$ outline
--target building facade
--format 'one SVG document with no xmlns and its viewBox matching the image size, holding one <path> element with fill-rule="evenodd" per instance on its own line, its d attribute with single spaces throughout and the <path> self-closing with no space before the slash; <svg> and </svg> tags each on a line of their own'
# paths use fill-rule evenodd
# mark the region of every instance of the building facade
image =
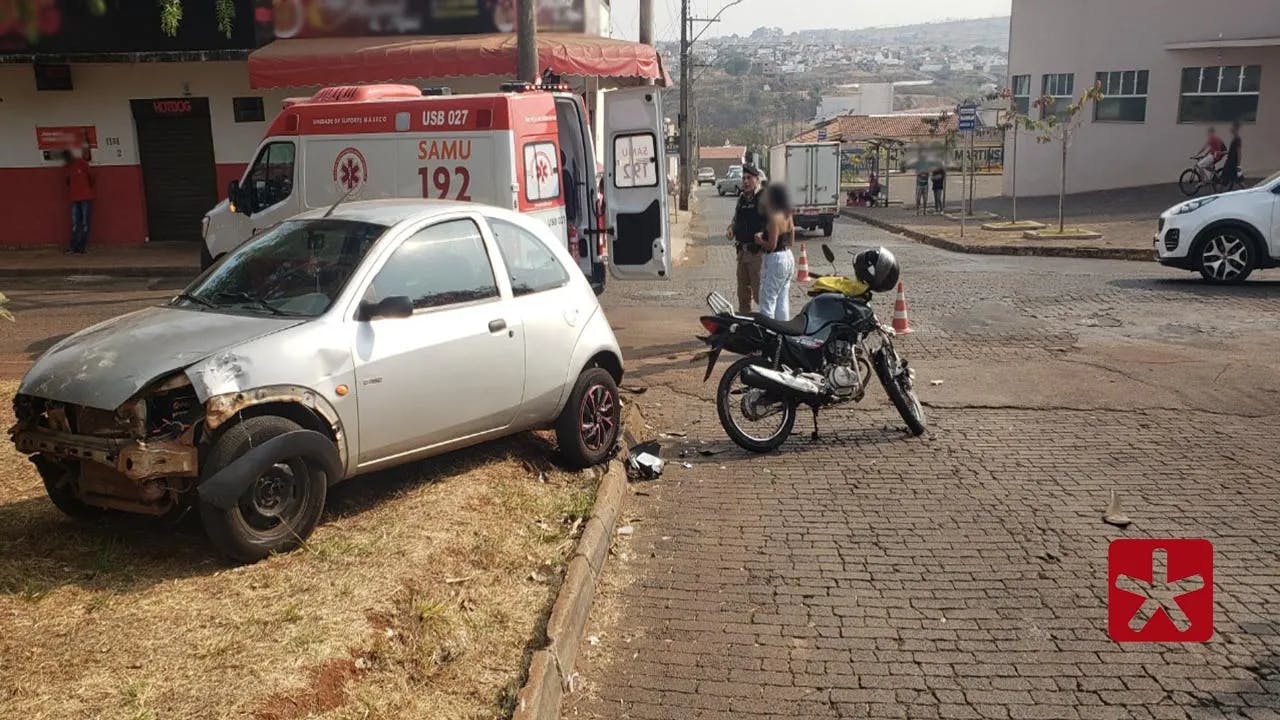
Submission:
<svg viewBox="0 0 1280 720">
<path fill-rule="evenodd" d="M 1039 116 L 1033 102 L 1042 95 L 1053 95 L 1065 103 L 1099 81 L 1107 98 L 1088 110 L 1072 139 L 1068 164 L 1067 192 L 1077 192 L 1175 182 L 1213 126 L 1225 140 L 1232 120 L 1242 122 L 1243 168 L 1249 177 L 1261 177 L 1280 167 L 1280 5 L 1274 0 L 1221 0 L 1213 4 L 1187 0 L 1072 0 L 1068 2 L 1013 0 L 1010 24 L 1009 85 L 1020 108 Z M 1056 195 L 1059 187 L 1060 149 L 1055 144 L 1039 144 L 1024 130 L 1017 136 L 1016 177 L 1018 195 Z M 1013 132 L 1005 140 L 1005 158 L 1013 163 Z M 1011 193 L 1014 174 L 1005 169 L 1004 193 Z"/>
<path fill-rule="evenodd" d="M 468 0 L 443 4 L 428 0 L 392 0 L 355 4 L 341 18 L 324 16 L 335 5 L 325 0 L 237 0 L 229 32 L 218 27 L 214 2 L 187 3 L 176 35 L 162 32 L 157 2 L 106 3 L 99 8 L 79 0 L 44 0 L 35 33 L 30 26 L 0 11 L 0 218 L 0 249 L 67 244 L 71 229 L 62 155 L 65 149 L 88 147 L 96 180 L 90 246 L 139 244 L 156 241 L 200 242 L 202 216 L 225 196 L 229 182 L 240 177 L 286 97 L 310 96 L 318 85 L 253 86 L 249 58 L 262 47 L 280 42 L 323 44 L 366 37 L 370 46 L 387 45 L 387 35 L 407 40 L 432 36 L 512 36 L 515 19 L 507 4 Z M 608 0 L 539 0 L 538 24 L 553 37 L 600 36 L 609 26 Z M 359 82 L 406 81 L 424 86 L 447 85 L 454 93 L 491 92 L 513 76 L 431 77 L 429 65 L 411 77 L 366 77 Z M 593 114 L 602 85 L 596 77 L 576 77 L 569 82 L 583 93 Z"/>
</svg>

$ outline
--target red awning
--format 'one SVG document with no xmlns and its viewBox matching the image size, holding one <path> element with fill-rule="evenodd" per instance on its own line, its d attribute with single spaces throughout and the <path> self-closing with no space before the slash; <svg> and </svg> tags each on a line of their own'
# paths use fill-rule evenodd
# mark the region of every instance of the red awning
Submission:
<svg viewBox="0 0 1280 720">
<path fill-rule="evenodd" d="M 488 76 L 515 77 L 517 72 L 517 47 L 515 34 L 493 35 L 278 39 L 250 54 L 248 62 L 251 88 L 268 88 L 382 82 L 421 78 Z M 545 33 L 539 35 L 539 68 L 561 75 L 642 78 L 668 84 L 666 74 L 654 47 L 628 41 L 586 35 Z"/>
</svg>

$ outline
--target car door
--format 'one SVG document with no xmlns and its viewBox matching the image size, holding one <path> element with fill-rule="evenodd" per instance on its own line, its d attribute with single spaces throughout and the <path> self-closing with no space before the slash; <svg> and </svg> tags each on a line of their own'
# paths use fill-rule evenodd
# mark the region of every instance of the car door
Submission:
<svg viewBox="0 0 1280 720">
<path fill-rule="evenodd" d="M 489 217 L 488 222 L 510 281 L 515 312 L 519 315 L 525 335 L 525 365 L 526 379 L 521 424 L 537 424 L 550 418 L 556 410 L 567 378 L 574 347 L 585 323 L 594 308 L 594 297 L 573 287 L 570 274 L 562 259 L 551 250 L 555 237 L 535 226 L 518 224 L 504 219 Z"/>
<path fill-rule="evenodd" d="M 359 464 L 363 466 L 405 456 L 416 451 L 509 427 L 517 414 L 523 396 L 525 335 L 509 298 L 500 294 L 491 259 L 491 248 L 481 234 L 477 216 L 470 215 L 435 221 L 413 232 L 388 256 L 361 293 L 363 307 L 390 297 L 407 296 L 413 304 L 413 314 L 403 318 L 353 319 L 360 443 Z"/>
<path fill-rule="evenodd" d="M 666 178 L 659 165 L 663 120 L 660 95 L 653 86 L 611 90 L 604 95 L 605 165 L 605 204 L 609 234 L 610 271 L 617 278 L 669 278 L 671 246 L 668 224 Z"/>
<path fill-rule="evenodd" d="M 243 241 L 276 224 L 296 214 L 302 209 L 301 198 L 301 188 L 296 187 L 297 148 L 293 140 L 283 139 L 271 139 L 261 147 L 254 161 L 240 182 L 240 197 L 247 205 L 233 215 L 238 226 L 234 234 Z"/>
</svg>

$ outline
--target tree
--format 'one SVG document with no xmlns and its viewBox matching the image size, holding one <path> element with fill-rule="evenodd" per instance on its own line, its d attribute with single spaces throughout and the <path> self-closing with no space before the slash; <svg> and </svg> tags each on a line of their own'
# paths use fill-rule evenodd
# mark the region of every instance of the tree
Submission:
<svg viewBox="0 0 1280 720">
<path fill-rule="evenodd" d="M 205 2 L 213 4 L 218 31 L 231 38 L 236 13 L 235 8 L 235 0 L 156 0 L 158 6 L 160 29 L 169 36 L 176 36 L 182 21 L 184 3 Z M 39 17 L 45 3 L 40 0 L 17 0 L 15 8 L 19 22 L 26 30 L 27 37 L 33 41 L 39 38 L 40 32 Z M 107 12 L 107 0 L 85 0 L 89 13 L 101 16 Z"/>
<path fill-rule="evenodd" d="M 1030 118 L 1020 112 L 1016 102 L 1012 97 L 1012 89 L 1005 87 L 999 93 L 999 97 L 1009 100 L 1009 105 L 1002 113 L 996 128 L 1007 134 L 1012 132 L 1012 156 L 1004 166 L 1011 171 L 1012 224 L 1018 224 L 1016 177 L 1017 147 L 1018 132 L 1020 128 L 1034 131 L 1034 125 Z"/>
<path fill-rule="evenodd" d="M 1038 134 L 1036 138 L 1038 143 L 1059 142 L 1061 147 L 1060 186 L 1058 210 L 1058 234 L 1065 233 L 1064 211 L 1066 188 L 1068 150 L 1073 133 L 1084 120 L 1083 110 L 1104 97 L 1100 82 L 1090 87 L 1082 96 L 1060 111 L 1055 110 L 1056 102 L 1054 96 L 1043 95 L 1034 102 L 1034 106 L 1042 111 L 1042 119 L 1037 121 L 1029 120 L 1030 125 Z"/>
</svg>

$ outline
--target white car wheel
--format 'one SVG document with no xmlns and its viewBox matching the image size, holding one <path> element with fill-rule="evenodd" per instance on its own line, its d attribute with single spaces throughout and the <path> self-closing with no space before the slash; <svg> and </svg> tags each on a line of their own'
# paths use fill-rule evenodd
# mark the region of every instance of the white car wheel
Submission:
<svg viewBox="0 0 1280 720">
<path fill-rule="evenodd" d="M 1200 272 L 1207 281 L 1214 283 L 1236 283 L 1245 280 L 1253 269 L 1252 249 L 1248 240 L 1236 231 L 1224 230 L 1211 235 L 1200 247 Z"/>
</svg>

